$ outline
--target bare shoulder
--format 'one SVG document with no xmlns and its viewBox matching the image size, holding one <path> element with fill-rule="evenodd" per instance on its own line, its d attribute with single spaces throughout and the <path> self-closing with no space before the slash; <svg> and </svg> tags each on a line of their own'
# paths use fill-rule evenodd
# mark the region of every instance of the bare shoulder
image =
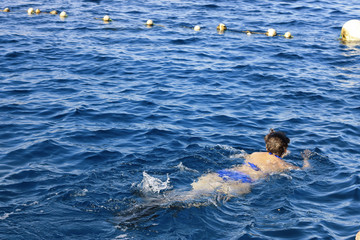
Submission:
<svg viewBox="0 0 360 240">
<path fill-rule="evenodd" d="M 250 160 L 251 158 L 252 160 L 261 159 L 267 156 L 267 153 L 265 152 L 255 152 L 253 153 L 248 155 L 248 157 L 246 157 Z"/>
</svg>

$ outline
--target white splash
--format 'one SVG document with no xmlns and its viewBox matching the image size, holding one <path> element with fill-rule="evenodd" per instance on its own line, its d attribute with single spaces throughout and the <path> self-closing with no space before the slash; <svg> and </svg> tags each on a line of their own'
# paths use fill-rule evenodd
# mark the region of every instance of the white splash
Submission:
<svg viewBox="0 0 360 240">
<path fill-rule="evenodd" d="M 241 152 L 239 153 L 233 154 L 228 157 L 230 158 L 247 158 L 245 157 L 249 154 L 245 153 L 247 152 L 243 150 L 236 150 Z"/>
<path fill-rule="evenodd" d="M 289 180 L 292 180 L 292 177 L 289 175 L 285 173 L 281 173 L 278 175 L 286 178 Z"/>
<path fill-rule="evenodd" d="M 81 197 L 86 196 L 86 195 L 88 191 L 85 187 L 83 190 L 82 188 L 82 190 L 78 192 L 73 195 L 75 197 Z"/>
<path fill-rule="evenodd" d="M 198 171 L 194 169 L 189 168 L 182 164 L 184 163 L 180 162 L 177 166 L 174 167 L 177 168 L 181 171 L 186 171 L 191 172 L 198 173 Z"/>
<path fill-rule="evenodd" d="M 13 212 L 9 213 L 6 213 L 1 216 L 0 215 L 0 220 L 4 220 L 8 218 L 12 213 L 13 215 Z"/>
<path fill-rule="evenodd" d="M 231 146 L 219 144 L 217 144 L 218 147 L 224 150 L 228 151 L 232 151 L 236 152 L 239 151 L 239 150 Z"/>
<path fill-rule="evenodd" d="M 117 236 L 113 239 L 116 240 L 121 239 L 126 240 L 124 239 L 129 239 L 127 235 L 128 234 L 121 234 Z"/>
<path fill-rule="evenodd" d="M 159 193 L 160 191 L 170 189 L 170 179 L 168 175 L 167 176 L 167 180 L 165 181 L 164 182 L 157 178 L 151 176 L 144 171 L 143 174 L 143 179 L 138 185 L 139 188 L 145 193 Z"/>
</svg>

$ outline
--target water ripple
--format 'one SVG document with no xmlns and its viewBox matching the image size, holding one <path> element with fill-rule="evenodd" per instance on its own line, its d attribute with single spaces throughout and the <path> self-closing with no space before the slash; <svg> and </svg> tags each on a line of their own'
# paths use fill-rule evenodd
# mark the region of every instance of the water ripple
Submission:
<svg viewBox="0 0 360 240">
<path fill-rule="evenodd" d="M 122 238 L 185 239 L 352 239 L 358 230 L 359 206 L 359 133 L 359 45 L 339 42 L 338 37 L 343 23 L 358 16 L 355 1 L 292 0 L 285 2 L 242 0 L 233 2 L 221 1 L 94 1 L 38 3 L 6 1 L 1 4 L 12 9 L 10 13 L 0 12 L 1 31 L 0 36 L 0 128 L 0 167 L 0 239 L 51 239 L 55 238 L 116 239 Z M 263 137 L 270 127 L 285 131 L 291 139 L 289 162 L 301 165 L 300 152 L 307 148 L 315 152 L 311 160 L 312 168 L 270 177 L 254 185 L 251 193 L 225 201 L 221 196 L 203 207 L 182 208 L 177 206 L 162 208 L 149 205 L 136 187 L 142 180 L 143 171 L 163 180 L 169 177 L 173 191 L 189 190 L 192 182 L 203 174 L 242 163 L 243 157 L 231 158 L 241 152 L 264 151 Z M 64 20 L 51 14 L 26 15 L 28 7 L 39 8 L 43 11 L 66 10 L 70 16 Z M 247 35 L 240 31 L 248 30 L 264 32 L 273 27 L 281 34 L 290 31 L 295 38 L 271 37 L 261 34 Z M 228 26 L 228 31 L 219 34 L 215 27 L 222 22 Z M 115 218 L 122 214 L 130 221 L 122 226 Z M 105 24 L 100 18 L 109 13 L 113 21 Z M 155 27 L 144 26 L 147 19 L 154 19 Z M 197 32 L 190 28 L 198 24 L 202 30 Z"/>
</svg>

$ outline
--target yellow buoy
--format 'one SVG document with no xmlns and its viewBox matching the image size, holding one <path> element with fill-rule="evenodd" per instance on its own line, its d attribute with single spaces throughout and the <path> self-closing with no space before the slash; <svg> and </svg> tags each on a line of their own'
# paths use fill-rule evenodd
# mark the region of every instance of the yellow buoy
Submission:
<svg viewBox="0 0 360 240">
<path fill-rule="evenodd" d="M 346 22 L 343 26 L 341 32 L 341 36 L 342 40 L 347 41 L 359 41 L 360 39 L 360 21 L 358 20 L 353 19 Z"/>
<path fill-rule="evenodd" d="M 277 35 L 277 33 L 275 29 L 271 28 L 267 30 L 266 35 L 272 37 Z"/>
<path fill-rule="evenodd" d="M 59 16 L 62 18 L 68 17 L 67 13 L 64 11 L 62 11 Z"/>
<path fill-rule="evenodd" d="M 58 14 L 57 10 L 53 10 L 49 12 L 51 13 L 49 14 L 57 15 Z"/>
<path fill-rule="evenodd" d="M 10 12 L 10 9 L 8 8 L 6 8 L 2 11 L 5 12 Z"/>
<path fill-rule="evenodd" d="M 111 21 L 110 17 L 107 15 L 106 14 L 103 18 L 103 22 L 104 21 L 106 22 Z"/>
<path fill-rule="evenodd" d="M 149 26 L 153 26 L 154 24 L 152 20 L 150 18 L 148 21 L 147 19 L 146 25 Z"/>
<path fill-rule="evenodd" d="M 196 31 L 200 31 L 201 27 L 199 25 L 195 25 L 197 26 L 194 26 L 194 30 Z"/>
<path fill-rule="evenodd" d="M 217 26 L 217 30 L 221 31 L 225 31 L 227 28 L 225 24 L 221 23 Z"/>
<path fill-rule="evenodd" d="M 33 8 L 29 8 L 27 12 L 28 12 L 29 15 L 34 14 L 34 9 Z"/>
<path fill-rule="evenodd" d="M 292 38 L 293 37 L 290 32 L 286 32 L 284 35 L 285 38 Z"/>
<path fill-rule="evenodd" d="M 36 14 L 40 14 L 41 13 L 40 9 L 36 9 L 35 12 Z"/>
</svg>

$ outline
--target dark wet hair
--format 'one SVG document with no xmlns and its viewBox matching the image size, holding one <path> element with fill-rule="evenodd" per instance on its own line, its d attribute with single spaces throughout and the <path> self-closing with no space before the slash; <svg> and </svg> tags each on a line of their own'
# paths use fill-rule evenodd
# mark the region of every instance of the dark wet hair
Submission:
<svg viewBox="0 0 360 240">
<path fill-rule="evenodd" d="M 273 154 L 280 156 L 280 157 L 285 153 L 289 143 L 290 143 L 290 139 L 284 133 L 280 131 L 276 131 L 272 129 L 270 129 L 270 131 L 264 138 L 267 150 L 267 151 L 272 153 Z"/>
</svg>

